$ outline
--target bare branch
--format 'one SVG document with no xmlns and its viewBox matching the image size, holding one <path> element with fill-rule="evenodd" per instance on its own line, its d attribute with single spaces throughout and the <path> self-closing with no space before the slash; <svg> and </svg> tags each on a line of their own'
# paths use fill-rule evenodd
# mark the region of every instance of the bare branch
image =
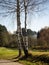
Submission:
<svg viewBox="0 0 49 65">
<path fill-rule="evenodd" d="M 6 13 L 6 10 L 8 10 L 9 12 L 7 12 L 8 13 L 14 12 L 17 11 L 17 0 L 0 0 L 0 8 L 5 10 Z M 48 0 L 26 0 L 26 3 L 27 3 L 27 13 L 28 11 L 36 11 L 39 10 L 38 8 L 42 9 L 40 7 L 41 7 L 41 5 L 44 5 Z M 20 0 L 20 12 L 24 12 L 24 0 Z M 5 13 L 3 12 L 3 13 Z M 14 11 L 13 11 L 14 10 Z M 0 13 L 1 14 L 1 13 Z M 3 14 L 4 15 L 4 14 Z"/>
</svg>

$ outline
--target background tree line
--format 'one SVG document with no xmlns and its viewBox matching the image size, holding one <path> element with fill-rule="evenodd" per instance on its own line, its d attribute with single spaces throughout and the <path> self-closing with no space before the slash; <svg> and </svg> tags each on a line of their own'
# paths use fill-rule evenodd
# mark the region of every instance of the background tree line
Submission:
<svg viewBox="0 0 49 65">
<path fill-rule="evenodd" d="M 27 29 L 28 41 L 28 45 L 30 49 L 49 49 L 49 28 L 44 28 L 42 29 L 38 32 L 33 31 L 29 29 Z M 0 25 L 0 47 L 5 47 L 14 48 L 18 48 L 18 42 L 17 35 L 17 31 L 14 31 L 16 32 L 12 34 L 8 32 L 5 26 Z M 22 32 L 24 37 L 25 37 L 25 30 L 26 29 L 22 28 Z M 34 38 L 33 35 L 36 35 L 37 33 L 37 38 Z"/>
<path fill-rule="evenodd" d="M 48 48 L 49 50 L 49 28 L 47 27 L 46 27 L 42 29 L 38 32 L 37 37 L 38 46 L 40 46 L 38 47 L 42 46 L 40 47 L 45 49 Z"/>
</svg>

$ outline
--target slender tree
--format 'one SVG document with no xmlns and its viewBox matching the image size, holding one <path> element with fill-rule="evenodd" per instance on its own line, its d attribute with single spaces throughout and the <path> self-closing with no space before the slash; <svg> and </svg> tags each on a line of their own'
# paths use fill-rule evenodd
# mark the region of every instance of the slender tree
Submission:
<svg viewBox="0 0 49 65">
<path fill-rule="evenodd" d="M 36 10 L 35 11 L 39 11 L 39 9 L 37 9 L 38 6 L 41 4 L 42 4 L 47 1 L 46 0 L 39 1 L 39 0 L 32 0 L 31 2 L 30 0 L 23 0 L 24 1 L 24 13 L 25 13 L 25 37 L 24 40 L 25 41 L 24 44 L 25 44 L 26 49 L 28 53 L 28 36 L 27 36 L 27 14 L 28 14 L 28 11 L 30 13 L 30 11 L 34 11 L 34 8 L 36 8 Z M 32 9 L 30 10 L 30 9 Z M 37 7 L 36 7 L 37 6 Z"/>
<path fill-rule="evenodd" d="M 25 19 L 25 37 L 24 42 L 25 40 L 25 44 L 27 55 L 28 53 L 28 41 L 27 30 L 27 0 L 24 0 L 24 7 Z"/>
<path fill-rule="evenodd" d="M 28 55 L 28 51 L 25 46 L 24 44 L 22 32 L 20 20 L 20 2 L 21 1 L 17 0 L 17 27 L 18 37 L 19 49 L 19 57 L 21 54 L 21 45 L 24 51 L 25 56 L 27 57 Z"/>
<path fill-rule="evenodd" d="M 19 52 L 19 57 L 21 54 L 21 36 L 20 38 L 22 31 L 21 32 L 21 27 L 20 16 L 20 5 L 19 0 L 17 0 L 17 30 L 18 36 L 18 40 Z"/>
</svg>

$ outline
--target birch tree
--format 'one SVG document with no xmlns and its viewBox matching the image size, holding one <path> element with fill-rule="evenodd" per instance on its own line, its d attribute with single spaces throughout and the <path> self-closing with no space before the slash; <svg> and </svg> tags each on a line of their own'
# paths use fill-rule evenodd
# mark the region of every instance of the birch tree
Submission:
<svg viewBox="0 0 49 65">
<path fill-rule="evenodd" d="M 28 53 L 28 42 L 27 29 L 27 14 L 29 13 L 33 13 L 35 11 L 36 12 L 42 10 L 40 7 L 39 9 L 39 7 L 47 2 L 47 0 L 23 0 L 24 4 L 24 10 L 23 8 L 25 15 L 25 36 L 24 40 L 25 42 L 24 43 L 27 51 Z"/>
<path fill-rule="evenodd" d="M 28 41 L 27 30 L 27 0 L 24 0 L 24 7 L 25 19 L 25 32 L 24 43 L 25 47 L 27 51 L 27 55 L 28 53 Z"/>
<path fill-rule="evenodd" d="M 21 28 L 20 16 L 20 4 L 19 0 L 17 0 L 17 30 L 18 36 L 18 40 L 19 52 L 19 57 L 21 54 L 21 37 L 22 33 Z"/>
</svg>

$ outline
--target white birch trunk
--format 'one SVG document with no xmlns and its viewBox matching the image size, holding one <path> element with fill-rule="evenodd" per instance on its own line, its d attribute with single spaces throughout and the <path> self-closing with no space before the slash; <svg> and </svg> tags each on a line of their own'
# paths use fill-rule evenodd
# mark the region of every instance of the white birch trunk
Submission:
<svg viewBox="0 0 49 65">
<path fill-rule="evenodd" d="M 25 12 L 25 40 L 24 38 L 25 42 L 25 46 L 28 51 L 28 41 L 27 30 L 27 0 L 24 0 L 24 4 Z"/>
<path fill-rule="evenodd" d="M 18 37 L 18 41 L 19 53 L 19 57 L 21 54 L 21 28 L 20 17 L 20 7 L 19 0 L 17 0 L 17 27 Z"/>
</svg>

